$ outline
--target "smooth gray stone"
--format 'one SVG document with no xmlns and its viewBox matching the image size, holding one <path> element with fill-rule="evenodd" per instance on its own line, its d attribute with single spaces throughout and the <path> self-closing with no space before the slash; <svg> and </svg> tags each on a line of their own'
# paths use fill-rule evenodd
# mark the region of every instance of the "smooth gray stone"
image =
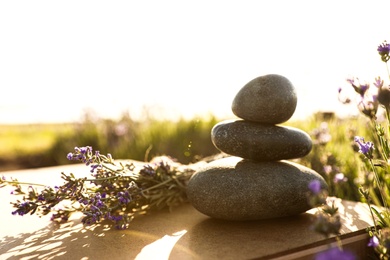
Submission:
<svg viewBox="0 0 390 260">
<path fill-rule="evenodd" d="M 264 76 L 258 77 L 252 80 L 242 87 L 235 97 L 232 104 L 232 112 L 238 117 L 242 119 L 263 123 L 274 124 L 278 124 L 289 120 L 295 111 L 297 103 L 297 95 L 294 87 L 290 81 L 283 76 L 275 74 L 269 74 Z"/>
<path fill-rule="evenodd" d="M 211 137 L 214 146 L 221 151 L 227 154 L 258 161 L 273 161 L 287 159 L 299 158 L 308 154 L 312 148 L 312 142 L 310 136 L 305 132 L 296 128 L 285 126 L 268 125 L 242 120 L 226 120 L 217 124 L 212 128 Z"/>
<path fill-rule="evenodd" d="M 213 218 L 229 220 L 255 220 L 297 215 L 310 209 L 307 196 L 309 191 L 308 186 L 312 180 L 320 180 L 322 188 L 327 189 L 327 185 L 324 179 L 316 172 L 308 168 L 298 164 L 286 161 L 272 162 L 256 162 L 236 157 L 227 157 L 210 163 L 197 171 L 190 180 L 187 187 L 187 195 L 189 200 L 198 211 Z"/>
</svg>

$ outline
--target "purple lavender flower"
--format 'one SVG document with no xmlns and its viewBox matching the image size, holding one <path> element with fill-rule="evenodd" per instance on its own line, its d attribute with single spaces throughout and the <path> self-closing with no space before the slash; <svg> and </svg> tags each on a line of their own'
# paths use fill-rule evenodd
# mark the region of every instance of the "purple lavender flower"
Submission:
<svg viewBox="0 0 390 260">
<path fill-rule="evenodd" d="M 91 225 L 96 223 L 100 221 L 104 214 L 103 213 L 101 210 L 105 205 L 104 203 L 100 201 L 100 196 L 99 192 L 95 198 L 90 198 L 90 203 L 89 210 L 84 211 L 84 213 L 86 216 L 82 219 L 82 223 L 86 224 L 87 225 Z"/>
<path fill-rule="evenodd" d="M 366 83 L 367 84 L 356 84 L 354 78 L 350 78 L 352 79 L 347 79 L 347 82 L 354 88 L 355 92 L 356 92 L 362 97 L 364 97 L 365 94 L 369 88 L 370 85 Z"/>
<path fill-rule="evenodd" d="M 87 164 L 87 165 L 91 162 L 87 159 L 91 157 L 92 151 L 92 147 L 90 146 L 86 146 L 84 147 L 76 147 L 74 148 L 75 152 L 67 154 L 67 159 L 70 160 L 78 160 L 83 162 Z"/>
<path fill-rule="evenodd" d="M 94 173 L 94 171 L 98 168 L 102 168 L 102 165 L 100 164 L 93 164 L 92 166 L 91 164 L 91 168 L 90 172 L 93 173 Z"/>
<path fill-rule="evenodd" d="M 380 55 L 387 54 L 389 54 L 390 50 L 390 44 L 387 43 L 387 41 L 385 41 L 380 45 L 378 46 L 377 51 L 378 51 Z"/>
<path fill-rule="evenodd" d="M 361 97 L 361 101 L 358 103 L 358 107 L 360 111 L 371 119 L 375 119 L 376 118 L 376 114 L 378 109 L 378 105 L 377 98 L 376 96 L 368 96 L 370 97 L 364 96 L 366 97 Z"/>
<path fill-rule="evenodd" d="M 377 247 L 379 246 L 379 240 L 377 236 L 372 236 L 374 237 L 371 237 L 367 246 L 376 248 Z"/>
<path fill-rule="evenodd" d="M 372 153 L 374 149 L 374 144 L 371 142 L 365 142 L 363 137 L 355 136 L 354 140 L 359 146 L 359 152 L 365 155 L 367 158 L 372 159 Z"/>
<path fill-rule="evenodd" d="M 84 205 L 88 205 L 89 201 L 87 200 L 89 199 L 83 198 L 79 200 L 79 204 L 80 203 Z"/>
<path fill-rule="evenodd" d="M 125 205 L 129 203 L 132 199 L 130 193 L 127 191 L 123 192 L 118 192 L 117 195 L 118 199 L 120 203 Z"/>
<path fill-rule="evenodd" d="M 381 60 L 384 62 L 387 62 L 389 60 L 390 44 L 389 44 L 385 41 L 380 45 L 378 46 L 377 50 L 380 56 L 381 56 Z"/>
<path fill-rule="evenodd" d="M 109 219 L 113 221 L 118 222 L 123 220 L 123 216 L 119 215 L 114 216 L 110 215 L 109 218 Z"/>
<path fill-rule="evenodd" d="M 308 187 L 312 193 L 313 192 L 315 194 L 316 194 L 320 193 L 321 189 L 321 184 L 319 180 L 314 180 L 310 182 L 308 186 Z"/>
<path fill-rule="evenodd" d="M 85 154 L 90 150 L 90 147 L 88 146 L 84 147 L 80 147 L 80 153 Z"/>
<path fill-rule="evenodd" d="M 38 201 L 45 201 L 45 197 L 44 194 L 43 195 L 42 193 L 38 195 L 37 198 Z"/>
<path fill-rule="evenodd" d="M 12 214 L 13 215 L 18 215 L 22 216 L 26 214 L 35 208 L 34 207 L 34 206 L 30 204 L 31 203 L 27 201 L 22 203 L 21 203 L 17 206 L 17 210 L 13 211 Z"/>
<path fill-rule="evenodd" d="M 375 82 L 373 83 L 377 88 L 381 88 L 383 86 L 384 82 L 380 77 L 376 77 L 378 78 L 375 78 Z"/>
<path fill-rule="evenodd" d="M 348 251 L 339 249 L 338 247 L 334 247 L 324 252 L 317 254 L 315 258 L 317 260 L 328 260 L 332 259 L 343 260 L 353 260 L 357 259 L 355 255 Z"/>
<path fill-rule="evenodd" d="M 74 159 L 73 158 L 73 153 L 69 152 L 67 155 L 67 159 L 70 160 Z"/>
<path fill-rule="evenodd" d="M 156 171 L 155 170 L 151 165 L 147 164 L 148 165 L 144 165 L 142 169 L 141 169 L 139 173 L 141 173 L 139 174 L 145 177 L 152 177 L 156 175 Z"/>
<path fill-rule="evenodd" d="M 114 216 L 110 214 L 109 213 L 106 217 L 112 221 L 115 222 L 115 227 L 118 229 L 126 229 L 126 228 L 128 224 L 122 215 L 114 215 Z"/>
<path fill-rule="evenodd" d="M 362 84 L 364 85 L 360 85 L 360 91 L 363 93 L 360 95 L 364 95 L 364 94 L 369 88 L 369 84 Z"/>
</svg>

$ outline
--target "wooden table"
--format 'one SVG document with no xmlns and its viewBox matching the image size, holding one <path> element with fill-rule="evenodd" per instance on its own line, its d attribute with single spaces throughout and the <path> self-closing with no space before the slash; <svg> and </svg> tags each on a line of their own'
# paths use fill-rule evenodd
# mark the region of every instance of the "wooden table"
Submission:
<svg viewBox="0 0 390 260">
<path fill-rule="evenodd" d="M 41 218 L 34 215 L 20 216 L 11 215 L 13 209 L 9 202 L 14 201 L 18 198 L 10 194 L 12 187 L 0 188 L 0 259 L 149 259 L 311 259 L 316 252 L 326 249 L 326 242 L 322 236 L 310 230 L 311 220 L 314 210 L 294 217 L 258 221 L 240 222 L 221 221 L 209 218 L 196 210 L 188 203 L 176 208 L 173 212 L 163 211 L 136 219 L 132 223 L 131 228 L 127 230 L 117 230 L 106 223 L 84 228 L 81 222 L 80 214 L 73 216 L 68 223 L 59 225 L 51 222 L 48 216 Z M 344 247 L 354 250 L 357 254 L 365 255 L 368 236 L 364 229 L 372 224 L 369 211 L 365 204 L 346 201 L 336 200 L 342 220 L 342 235 Z M 31 181 L 43 183 L 50 185 L 61 184 L 60 172 L 84 174 L 90 170 L 83 165 L 68 165 L 63 166 L 26 170 L 3 172 L 0 175 L 17 177 L 21 181 Z"/>
</svg>

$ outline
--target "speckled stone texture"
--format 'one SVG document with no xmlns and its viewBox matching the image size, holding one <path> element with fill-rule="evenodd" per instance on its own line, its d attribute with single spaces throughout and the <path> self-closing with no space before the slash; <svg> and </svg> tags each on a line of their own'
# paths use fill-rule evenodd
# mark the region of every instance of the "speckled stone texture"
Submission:
<svg viewBox="0 0 390 260">
<path fill-rule="evenodd" d="M 289 120 L 295 111 L 297 103 L 297 97 L 295 89 L 291 82 L 283 76 L 275 74 L 269 74 L 267 75 L 261 76 L 254 79 L 247 83 L 236 95 L 232 103 L 232 112 L 239 118 L 251 121 L 270 124 L 278 124 Z"/>
<path fill-rule="evenodd" d="M 196 172 L 189 181 L 187 188 L 188 199 L 197 210 L 206 215 L 217 219 L 234 220 L 254 220 L 296 215 L 302 213 L 311 208 L 308 204 L 307 200 L 308 184 L 313 180 L 319 180 L 323 188 L 327 188 L 326 182 L 319 174 L 312 170 L 301 165 L 286 161 L 270 162 L 257 162 L 236 157 L 227 157 L 210 163 Z"/>
<path fill-rule="evenodd" d="M 302 130 L 292 127 L 269 125 L 242 120 L 226 120 L 215 125 L 211 132 L 211 138 L 215 147 L 226 154 L 237 156 L 258 161 L 273 161 L 277 160 L 299 158 L 307 155 L 312 150 L 312 142 L 310 136 Z"/>
</svg>

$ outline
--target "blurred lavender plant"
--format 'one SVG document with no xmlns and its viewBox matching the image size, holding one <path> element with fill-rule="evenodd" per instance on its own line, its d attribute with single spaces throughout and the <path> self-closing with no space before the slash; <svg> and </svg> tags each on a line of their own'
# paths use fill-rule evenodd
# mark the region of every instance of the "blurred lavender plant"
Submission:
<svg viewBox="0 0 390 260">
<path fill-rule="evenodd" d="M 388 205 L 390 201 L 389 184 L 390 186 L 389 170 L 390 163 L 389 159 L 390 153 L 389 139 L 390 123 L 390 86 L 383 81 L 380 77 L 376 77 L 373 83 L 375 89 L 371 89 L 368 83 L 361 84 L 357 79 L 348 79 L 347 81 L 353 88 L 357 94 L 358 98 L 358 107 L 361 113 L 369 119 L 372 126 L 373 140 L 369 141 L 365 141 L 363 137 L 355 136 L 354 140 L 358 149 L 360 156 L 366 167 L 365 180 L 364 184 L 359 189 L 360 192 L 370 209 L 374 225 L 373 227 L 368 228 L 370 239 L 368 246 L 373 247 L 377 255 L 381 259 L 390 259 L 390 214 Z M 385 40 L 377 49 L 381 59 L 386 65 L 389 78 L 390 76 L 388 65 L 390 49 L 390 45 Z M 384 113 L 386 120 L 379 122 L 378 115 L 380 111 Z M 344 97 L 344 103 L 348 103 L 350 99 Z M 339 98 L 342 91 L 343 90 L 339 90 Z"/>
<path fill-rule="evenodd" d="M 313 223 L 311 227 L 314 231 L 322 235 L 326 238 L 328 238 L 335 234 L 336 238 L 337 244 L 335 247 L 328 243 L 329 248 L 327 250 L 316 255 L 315 260 L 335 259 L 341 259 L 352 260 L 357 259 L 354 254 L 344 249 L 341 241 L 339 238 L 341 225 L 341 221 L 340 216 L 338 212 L 338 208 L 335 206 L 334 201 L 327 201 L 328 194 L 327 190 L 321 188 L 321 184 L 319 180 L 314 180 L 309 183 L 308 203 L 314 208 L 317 208 L 317 212 L 314 214 L 314 218 Z"/>
<path fill-rule="evenodd" d="M 85 214 L 81 222 L 86 225 L 96 224 L 104 220 L 112 221 L 118 229 L 126 229 L 135 216 L 145 214 L 151 210 L 166 208 L 171 209 L 187 200 L 185 187 L 194 170 L 188 167 L 179 168 L 166 160 L 158 160 L 154 163 L 145 164 L 140 170 L 136 170 L 136 166 L 132 163 L 124 164 L 115 162 L 110 154 L 102 155 L 97 151 L 93 152 L 92 147 L 76 147 L 74 152 L 68 153 L 67 158 L 71 160 L 81 161 L 90 167 L 92 178 L 76 178 L 72 173 L 68 175 L 63 173 L 61 177 L 65 182 L 60 186 L 48 187 L 37 184 L 24 183 L 12 178 L 8 180 L 3 176 L 0 180 L 0 187 L 11 185 L 15 187 L 13 194 L 24 194 L 23 200 L 12 203 L 16 210 L 11 213 L 20 216 L 36 213 L 42 215 L 53 213 L 51 219 L 60 222 L 67 221 L 71 213 L 79 211 Z M 62 204 L 67 201 L 71 201 L 70 207 Z M 22 185 L 28 185 L 27 191 L 23 190 Z M 37 187 L 32 186 L 42 187 L 39 192 Z"/>
<path fill-rule="evenodd" d="M 336 121 L 322 121 L 319 126 L 310 132 L 310 135 L 313 141 L 313 145 L 311 153 L 303 158 L 296 160 L 300 163 L 318 172 L 326 181 L 328 185 L 328 192 L 330 196 L 334 196 L 342 198 L 347 198 L 351 200 L 359 200 L 360 195 L 357 190 L 355 192 L 355 172 L 348 172 L 348 167 L 341 161 L 337 155 L 341 153 L 340 149 L 335 150 L 332 146 L 332 142 L 338 142 L 340 134 L 331 130 L 330 125 L 334 126 L 334 125 L 339 123 Z M 343 174 L 346 170 L 349 174 Z"/>
</svg>

